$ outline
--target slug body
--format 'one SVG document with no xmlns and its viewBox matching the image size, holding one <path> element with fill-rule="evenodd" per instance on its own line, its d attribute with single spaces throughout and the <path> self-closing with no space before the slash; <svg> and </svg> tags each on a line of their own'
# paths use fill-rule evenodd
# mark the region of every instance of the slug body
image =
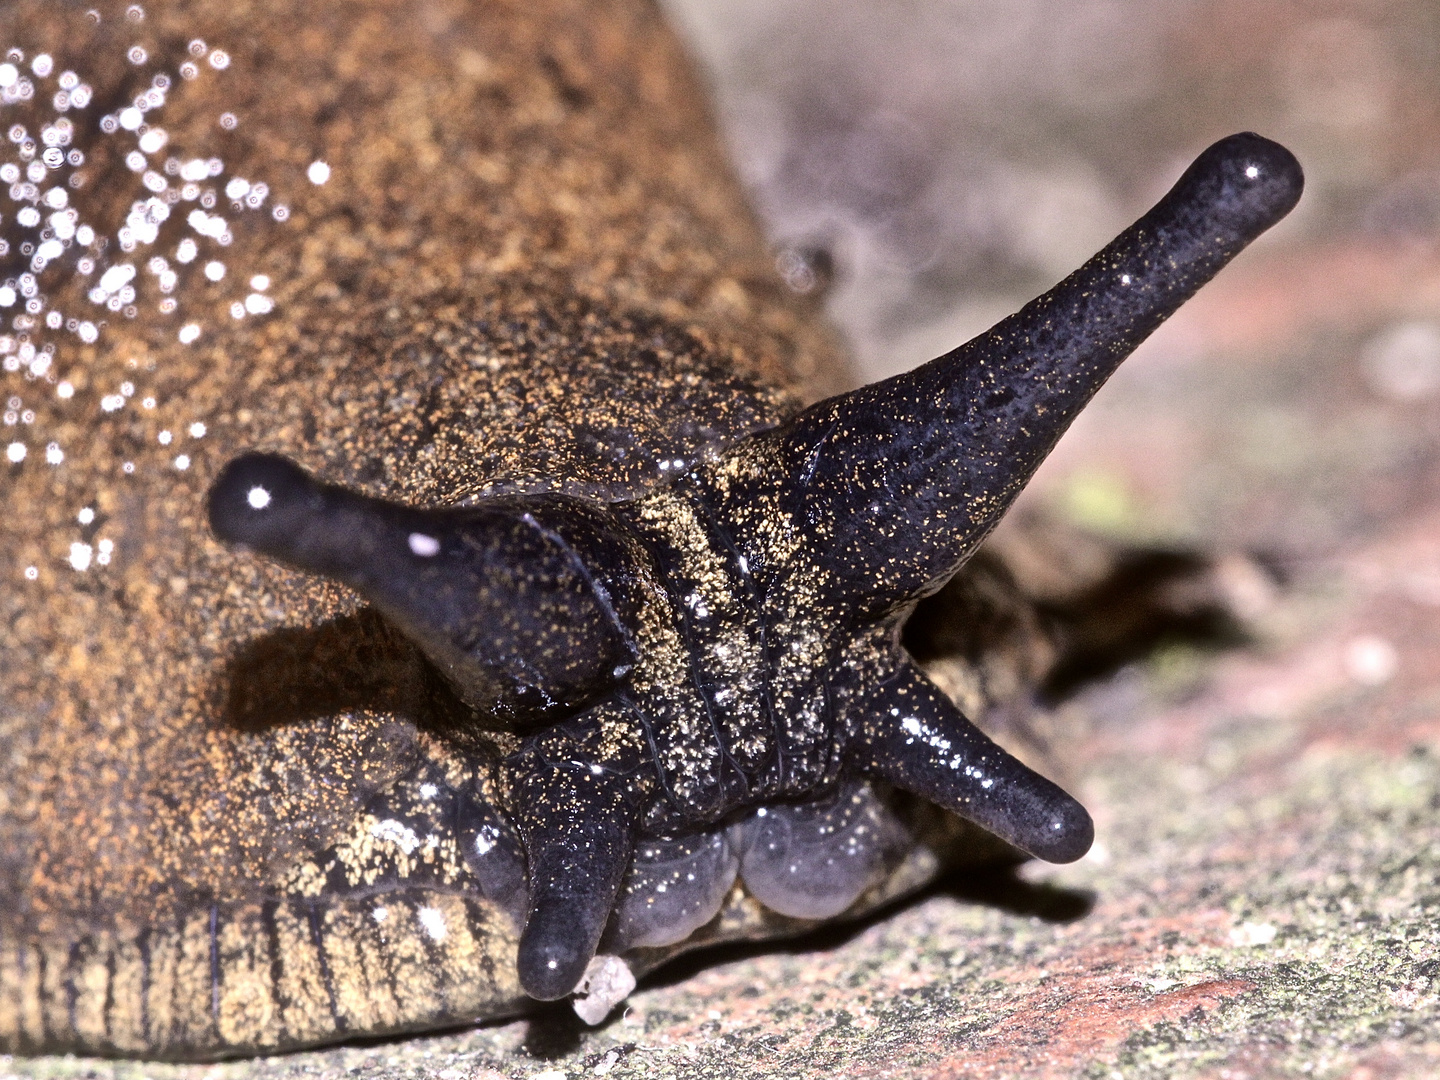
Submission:
<svg viewBox="0 0 1440 1080">
<path fill-rule="evenodd" d="M 898 642 L 905 616 L 958 572 L 1089 397 L 1153 328 L 1298 199 L 1301 171 L 1287 151 L 1254 135 L 1232 136 L 1204 153 L 1160 204 L 1071 277 L 978 339 L 906 375 L 836 397 L 844 371 L 823 330 L 775 281 L 674 43 L 648 3 L 374 3 L 158 4 L 140 14 L 21 2 L 0 23 L 17 47 L 84 74 L 96 105 L 69 113 L 81 160 L 70 206 L 113 242 L 9 252 L 42 301 L 6 354 L 52 359 L 6 366 L 60 455 L 13 457 L 0 554 L 13 647 L 0 656 L 0 1047 L 193 1057 L 283 1048 L 495 1016 L 573 992 L 598 954 L 623 954 L 641 969 L 696 941 L 778 932 L 877 902 L 914 884 L 915 830 L 885 792 L 917 794 L 1036 856 L 1064 862 L 1089 848 L 1092 825 L 1079 803 L 986 738 L 911 664 Z M 147 301 L 130 282 L 143 258 L 160 291 Z M 262 171 L 272 211 L 245 216 Z"/>
</svg>

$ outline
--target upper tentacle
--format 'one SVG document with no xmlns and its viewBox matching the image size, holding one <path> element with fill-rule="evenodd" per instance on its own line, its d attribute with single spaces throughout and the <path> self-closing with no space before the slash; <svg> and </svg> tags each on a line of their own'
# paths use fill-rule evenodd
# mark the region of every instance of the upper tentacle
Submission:
<svg viewBox="0 0 1440 1080">
<path fill-rule="evenodd" d="M 208 500 L 212 527 L 221 539 L 245 545 L 304 570 L 329 576 L 354 588 L 405 631 L 447 675 L 468 704 L 511 726 L 528 726 L 581 707 L 621 682 L 639 657 L 632 637 L 637 601 L 630 588 L 638 555 L 627 535 L 596 505 L 553 495 L 494 499 L 473 508 L 430 511 L 390 503 L 317 482 L 283 457 L 250 453 L 231 462 L 216 480 Z"/>
<path fill-rule="evenodd" d="M 793 528 L 800 528 L 838 590 L 834 600 L 861 615 L 905 604 L 948 580 L 998 520 L 1073 419 L 1125 357 L 1242 249 L 1294 207 L 1304 182 L 1300 166 L 1287 149 L 1246 132 L 1209 147 L 1155 207 L 1072 275 L 988 332 L 914 371 L 820 403 L 784 427 L 734 451 L 728 476 L 722 466 L 716 497 L 740 517 L 746 505 L 768 501 Z"/>
<path fill-rule="evenodd" d="M 888 676 L 865 687 L 846 701 L 858 736 L 849 747 L 850 760 L 860 771 L 921 796 L 977 824 L 1025 852 L 1052 862 L 1070 862 L 1083 856 L 1093 842 L 1093 823 L 1083 807 L 1057 785 L 1030 769 L 981 733 L 935 686 L 901 660 Z"/>
</svg>

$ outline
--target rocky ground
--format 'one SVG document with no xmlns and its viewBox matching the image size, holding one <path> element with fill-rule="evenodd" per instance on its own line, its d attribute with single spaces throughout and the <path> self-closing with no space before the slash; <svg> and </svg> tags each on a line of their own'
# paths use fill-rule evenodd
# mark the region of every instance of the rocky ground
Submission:
<svg viewBox="0 0 1440 1080">
<path fill-rule="evenodd" d="M 1420 1077 L 1440 1072 L 1440 321 L 1440 12 L 1430 3 L 1012 0 L 1008 3 L 674 0 L 675 14 L 712 70 L 735 152 L 798 286 L 829 287 L 829 306 L 873 376 L 921 362 L 1046 287 L 1152 201 L 1208 141 L 1250 127 L 1293 146 L 1310 175 L 1306 202 L 1130 361 L 1075 428 L 1027 495 L 1023 511 L 1123 541 L 1245 556 L 1271 569 L 1278 584 L 1251 596 L 1252 645 L 1220 653 L 1174 643 L 1062 705 L 1052 725 L 1098 827 L 1096 848 L 1083 862 L 948 881 L 872 922 L 779 947 L 720 952 L 681 961 L 644 984 L 609 1026 L 585 1030 L 567 1011 L 443 1036 L 205 1067 L 0 1058 L 0 1076 L 501 1078 L 880 1077 Z"/>
</svg>

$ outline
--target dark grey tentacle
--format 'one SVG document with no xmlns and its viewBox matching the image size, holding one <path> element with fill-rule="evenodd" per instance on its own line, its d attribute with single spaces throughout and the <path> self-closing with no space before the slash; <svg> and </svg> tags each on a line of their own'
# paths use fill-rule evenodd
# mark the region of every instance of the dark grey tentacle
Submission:
<svg viewBox="0 0 1440 1080">
<path fill-rule="evenodd" d="M 1295 205 L 1304 183 L 1301 167 L 1286 149 L 1257 135 L 1243 132 L 1208 148 L 1154 208 L 1068 278 L 986 333 L 918 369 L 816 405 L 765 439 L 759 466 L 716 494 L 729 510 L 776 493 L 781 516 L 802 528 L 839 595 L 859 615 L 908 602 L 946 582 L 1002 515 L 1075 416 L 1122 361 L 1192 294 Z"/>
<path fill-rule="evenodd" d="M 1084 807 L 1054 783 L 1034 772 L 980 732 L 932 683 L 902 662 L 885 678 L 871 683 L 844 703 L 858 733 L 849 750 L 850 760 L 859 771 L 921 796 L 977 824 L 1021 850 L 1050 862 L 1065 863 L 1083 857 L 1093 841 L 1094 825 Z"/>
<path fill-rule="evenodd" d="M 432 511 L 393 504 L 320 483 L 283 457 L 248 453 L 225 466 L 209 496 L 210 523 L 219 539 L 251 548 L 303 570 L 328 576 L 354 588 L 411 637 L 450 679 L 466 702 L 508 727 L 529 727 L 576 710 L 621 683 L 639 657 L 632 637 L 636 603 L 623 585 L 637 556 L 630 541 L 597 505 L 556 495 L 492 499 L 478 507 Z"/>
<path fill-rule="evenodd" d="M 636 816 L 625 777 L 581 762 L 539 762 L 538 756 L 514 767 L 513 815 L 525 845 L 529 867 L 530 904 L 518 952 L 517 969 L 524 992 L 539 1000 L 557 1000 L 574 991 L 596 951 L 614 907 L 632 854 Z"/>
</svg>

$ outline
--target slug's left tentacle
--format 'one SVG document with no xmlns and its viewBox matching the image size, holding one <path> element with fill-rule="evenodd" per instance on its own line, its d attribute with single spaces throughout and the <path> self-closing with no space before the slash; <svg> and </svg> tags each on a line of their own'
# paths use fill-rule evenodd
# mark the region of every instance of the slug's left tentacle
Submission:
<svg viewBox="0 0 1440 1080">
<path fill-rule="evenodd" d="M 745 504 L 772 501 L 790 529 L 803 533 L 832 582 L 827 599 L 864 617 L 900 607 L 943 585 L 988 533 L 1081 409 L 1125 358 L 1188 298 L 1297 203 L 1303 184 L 1301 167 L 1288 150 L 1257 135 L 1244 132 L 1220 141 L 1202 153 L 1162 201 L 1068 278 L 984 334 L 920 368 L 818 404 L 776 432 L 737 450 L 736 469 L 722 479 L 718 499 L 741 517 Z M 749 531 L 762 533 L 773 528 L 773 511 Z M 762 542 L 751 561 L 764 566 Z"/>
<path fill-rule="evenodd" d="M 1094 839 L 1093 823 L 1085 808 L 1057 785 L 1030 769 L 981 733 L 934 685 L 908 666 L 898 666 L 888 678 L 875 682 L 848 701 L 857 734 L 849 749 L 852 763 L 862 772 L 923 797 L 975 823 L 1023 851 L 1050 862 L 1065 863 L 1083 857 Z"/>
<path fill-rule="evenodd" d="M 209 514 L 213 530 L 224 541 L 242 544 L 301 569 L 335 578 L 358 591 L 414 640 L 449 678 L 465 701 L 507 727 L 529 727 L 580 708 L 622 681 L 638 658 L 631 634 L 634 603 L 622 588 L 607 588 L 605 572 L 634 558 L 626 539 L 597 506 L 557 497 L 498 498 L 472 508 L 430 511 L 387 502 L 318 482 L 285 457 L 249 453 L 227 464 L 210 491 Z M 623 581 L 628 575 L 617 571 L 609 579 Z"/>
<path fill-rule="evenodd" d="M 631 856 L 636 816 L 625 778 L 601 767 L 577 762 L 549 763 L 532 753 L 512 765 L 514 818 L 526 850 L 529 869 L 529 908 L 519 947 L 517 967 L 521 985 L 530 996 L 540 1000 L 556 1000 L 574 991 L 594 955 L 613 909 Z"/>
</svg>

